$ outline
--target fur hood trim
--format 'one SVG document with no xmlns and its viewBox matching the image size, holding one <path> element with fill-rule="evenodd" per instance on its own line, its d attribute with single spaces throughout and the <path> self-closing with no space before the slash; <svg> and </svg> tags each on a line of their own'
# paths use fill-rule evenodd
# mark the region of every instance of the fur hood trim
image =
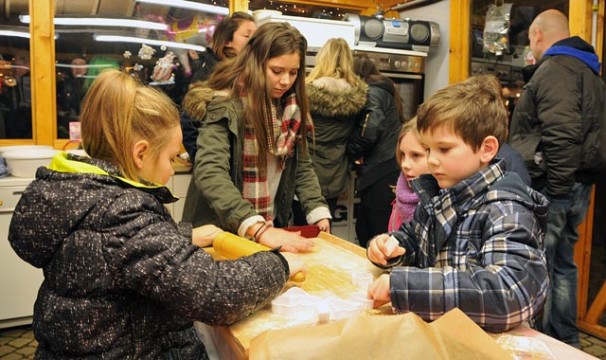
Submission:
<svg viewBox="0 0 606 360">
<path fill-rule="evenodd" d="M 192 119 L 202 120 L 207 112 L 207 106 L 213 99 L 215 97 L 219 95 L 216 91 L 206 86 L 205 82 L 196 82 L 192 84 L 183 99 L 182 106 L 182 111 Z"/>
<path fill-rule="evenodd" d="M 367 101 L 368 85 L 364 83 L 355 87 L 342 85 L 343 80 L 339 79 L 326 78 L 322 78 L 307 84 L 306 87 L 310 103 L 310 110 L 312 114 L 317 114 L 324 117 L 340 117 L 349 116 L 361 112 Z"/>
</svg>

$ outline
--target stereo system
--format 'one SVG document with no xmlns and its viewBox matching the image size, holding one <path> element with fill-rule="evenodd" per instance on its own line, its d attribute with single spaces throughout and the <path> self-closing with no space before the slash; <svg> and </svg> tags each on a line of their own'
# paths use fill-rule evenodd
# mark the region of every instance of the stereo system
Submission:
<svg viewBox="0 0 606 360">
<path fill-rule="evenodd" d="M 400 49 L 429 52 L 430 47 L 435 46 L 439 43 L 440 37 L 439 25 L 435 22 L 406 19 L 388 19 L 377 17 L 372 17 L 353 14 L 345 14 L 344 21 L 350 22 L 354 23 L 355 31 L 356 45 L 369 44 L 373 46 L 379 47 Z"/>
</svg>

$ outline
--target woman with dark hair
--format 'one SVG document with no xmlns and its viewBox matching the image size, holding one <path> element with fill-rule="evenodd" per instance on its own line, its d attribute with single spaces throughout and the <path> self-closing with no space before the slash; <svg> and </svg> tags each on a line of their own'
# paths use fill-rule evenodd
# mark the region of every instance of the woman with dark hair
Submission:
<svg viewBox="0 0 606 360">
<path fill-rule="evenodd" d="M 387 231 L 392 205 L 395 195 L 394 190 L 400 170 L 393 151 L 396 147 L 401 127 L 404 122 L 401 99 L 393 81 L 381 75 L 375 65 L 366 54 L 354 56 L 354 71 L 369 85 L 367 105 L 347 146 L 347 153 L 351 160 L 355 162 L 358 179 L 356 191 L 360 198 L 360 205 L 356 222 L 356 235 L 361 246 L 366 247 L 367 242 L 376 235 Z"/>
<path fill-rule="evenodd" d="M 192 78 L 192 82 L 208 79 L 212 73 L 217 63 L 228 58 L 235 57 L 249 40 L 256 30 L 256 26 L 253 16 L 245 12 L 234 12 L 233 14 L 224 18 L 216 27 L 213 33 L 210 47 L 198 57 L 197 53 L 191 54 L 193 59 L 192 68 L 195 70 Z"/>
<path fill-rule="evenodd" d="M 220 63 L 208 82 L 194 83 L 186 95 L 183 104 L 184 111 L 201 124 L 197 142 L 198 149 L 194 163 L 193 178 L 188 190 L 184 211 L 184 220 L 196 224 L 212 223 L 226 230 L 259 242 L 271 248 L 281 246 L 284 251 L 309 251 L 313 246 L 313 241 L 279 228 L 288 226 L 293 198 L 297 194 L 309 222 L 328 230 L 330 215 L 327 205 L 321 194 L 317 177 L 312 167 L 306 144 L 308 104 L 305 85 L 305 57 L 307 42 L 300 32 L 286 23 L 268 23 L 259 28 L 238 56 Z"/>
<path fill-rule="evenodd" d="M 191 62 L 193 73 L 191 79 L 191 83 L 207 80 L 213 72 L 216 66 L 219 62 L 229 58 L 235 57 L 246 44 L 256 30 L 256 26 L 253 16 L 245 12 L 234 12 L 233 14 L 224 18 L 216 27 L 212 37 L 211 46 L 204 52 L 199 54 L 192 50 L 188 53 L 192 60 Z M 196 140 L 198 133 L 198 124 L 185 114 L 181 114 L 181 125 L 183 133 L 183 144 L 192 162 L 194 161 L 196 150 Z"/>
</svg>

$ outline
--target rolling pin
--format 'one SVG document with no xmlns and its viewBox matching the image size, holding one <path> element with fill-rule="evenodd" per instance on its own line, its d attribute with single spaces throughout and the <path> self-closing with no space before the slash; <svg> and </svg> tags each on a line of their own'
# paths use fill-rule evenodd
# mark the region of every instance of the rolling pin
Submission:
<svg viewBox="0 0 606 360">
<path fill-rule="evenodd" d="M 213 248 L 217 254 L 227 259 L 233 260 L 259 252 L 264 251 L 271 251 L 271 249 L 265 246 L 224 231 L 218 234 L 213 241 Z M 305 273 L 299 272 L 291 278 L 292 281 L 299 282 L 305 281 L 306 277 Z"/>
</svg>

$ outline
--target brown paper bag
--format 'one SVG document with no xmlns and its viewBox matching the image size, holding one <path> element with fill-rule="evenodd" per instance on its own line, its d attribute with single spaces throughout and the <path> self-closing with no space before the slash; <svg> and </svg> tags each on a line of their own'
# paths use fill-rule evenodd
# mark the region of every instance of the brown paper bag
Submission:
<svg viewBox="0 0 606 360">
<path fill-rule="evenodd" d="M 323 325 L 266 331 L 253 339 L 250 344 L 249 354 L 250 360 L 279 359 L 414 359 L 483 359 L 512 359 L 509 355 L 487 334 L 461 311 L 455 308 L 432 323 L 427 323 L 414 314 L 370 316 L 364 315 Z"/>
</svg>

